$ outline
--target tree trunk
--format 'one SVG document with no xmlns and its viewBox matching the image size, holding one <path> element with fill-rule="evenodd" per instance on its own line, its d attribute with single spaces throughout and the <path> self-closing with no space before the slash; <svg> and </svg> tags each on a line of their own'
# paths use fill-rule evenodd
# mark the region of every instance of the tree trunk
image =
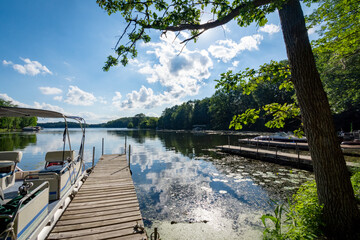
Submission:
<svg viewBox="0 0 360 240">
<path fill-rule="evenodd" d="M 355 199 L 353 190 L 351 185 L 349 173 L 337 138 L 327 97 L 325 93 L 318 73 L 308 37 L 303 14 L 300 4 L 298 0 L 289 0 L 279 11 L 280 19 L 288 57 L 290 63 L 292 76 L 295 89 L 301 111 L 301 115 L 309 145 L 310 152 L 312 157 L 319 202 L 324 205 L 323 212 L 324 221 L 326 225 L 324 230 L 326 235 L 329 239 L 359 239 L 360 225 L 360 214 Z"/>
</svg>

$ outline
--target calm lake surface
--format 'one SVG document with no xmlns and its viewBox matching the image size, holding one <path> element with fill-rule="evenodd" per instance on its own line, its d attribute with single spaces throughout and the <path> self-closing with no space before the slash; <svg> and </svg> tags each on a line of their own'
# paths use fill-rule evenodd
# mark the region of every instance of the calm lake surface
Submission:
<svg viewBox="0 0 360 240">
<path fill-rule="evenodd" d="M 272 208 L 269 204 L 270 200 L 285 201 L 287 197 L 291 196 L 303 182 L 313 179 L 313 173 L 292 168 L 220 153 L 214 150 L 215 146 L 227 144 L 229 136 L 168 132 L 143 131 L 120 129 L 86 129 L 85 158 L 89 167 L 91 164 L 93 147 L 95 147 L 95 160 L 99 159 L 101 152 L 101 143 L 103 137 L 105 144 L 104 154 L 111 154 L 124 153 L 125 136 L 127 136 L 127 143 L 131 145 L 131 168 L 143 219 L 149 235 L 154 227 L 158 228 L 162 239 L 261 239 L 263 228 L 260 218 L 262 214 L 272 212 Z M 62 150 L 63 144 L 62 139 L 63 129 L 45 129 L 37 133 L 0 133 L 0 150 L 23 150 L 23 157 L 19 167 L 24 170 L 41 169 L 44 165 L 44 158 L 47 151 Z M 73 149 L 78 150 L 81 137 L 81 129 L 70 129 L 71 142 Z M 245 136 L 230 136 L 230 140 L 233 144 L 240 138 Z"/>
</svg>

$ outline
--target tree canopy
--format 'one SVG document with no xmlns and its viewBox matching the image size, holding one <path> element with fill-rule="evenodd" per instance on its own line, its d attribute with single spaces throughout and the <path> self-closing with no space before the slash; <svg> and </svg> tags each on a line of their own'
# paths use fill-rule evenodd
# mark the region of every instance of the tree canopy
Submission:
<svg viewBox="0 0 360 240">
<path fill-rule="evenodd" d="M 360 107 L 360 74 L 360 16 L 359 12 L 360 0 L 323 0 L 319 2 L 319 7 L 314 10 L 314 12 L 307 17 L 308 27 L 316 29 L 320 37 L 312 42 L 318 68 L 326 91 L 327 91 L 329 99 L 333 112 L 338 113 Z"/>
<path fill-rule="evenodd" d="M 3 129 L 9 130 L 16 129 L 21 129 L 27 126 L 36 126 L 37 124 L 37 118 L 35 117 L 0 117 L 0 128 Z M 0 106 L 15 107 L 17 106 L 10 101 L 7 101 L 3 99 L 0 99 Z"/>
<path fill-rule="evenodd" d="M 186 43 L 191 40 L 195 41 L 201 34 L 210 29 L 226 24 L 232 20 L 236 20 L 239 26 L 243 27 L 255 22 L 260 26 L 264 26 L 267 22 L 266 14 L 273 12 L 287 0 L 264 0 L 244 1 L 238 0 L 230 2 L 226 1 L 193 0 L 169 1 L 160 0 L 152 1 L 141 1 L 133 0 L 129 1 L 119 0 L 96 0 L 100 7 L 107 11 L 109 15 L 117 12 L 121 13 L 127 23 L 127 25 L 114 48 L 116 56 L 109 55 L 103 70 L 107 71 L 113 66 L 117 65 L 120 61 L 125 66 L 128 62 L 128 57 L 133 58 L 137 56 L 136 44 L 140 41 L 147 42 L 151 41 L 151 36 L 145 31 L 148 29 L 155 29 L 163 31 L 163 35 L 168 31 L 178 31 L 189 30 L 191 35 L 189 38 L 185 39 L 182 43 Z M 213 18 L 205 23 L 201 21 L 206 9 L 209 9 Z"/>
</svg>

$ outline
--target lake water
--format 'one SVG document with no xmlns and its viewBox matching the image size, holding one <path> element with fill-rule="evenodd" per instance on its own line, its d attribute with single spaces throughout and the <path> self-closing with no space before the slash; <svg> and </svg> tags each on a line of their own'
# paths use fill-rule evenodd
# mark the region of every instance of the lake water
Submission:
<svg viewBox="0 0 360 240">
<path fill-rule="evenodd" d="M 99 159 L 101 152 L 102 138 L 104 138 L 104 154 L 111 154 L 124 153 L 125 135 L 127 139 L 127 143 L 131 145 L 131 170 L 145 225 L 149 234 L 157 227 L 163 239 L 261 239 L 263 228 L 260 218 L 263 214 L 272 212 L 272 208 L 269 204 L 270 200 L 285 201 L 287 197 L 291 196 L 302 183 L 313 179 L 313 173 L 292 168 L 220 153 L 214 150 L 214 146 L 228 144 L 228 136 L 169 132 L 142 131 L 121 129 L 86 129 L 85 154 L 86 163 L 91 166 L 93 147 L 95 147 L 95 160 Z M 63 144 L 62 139 L 63 129 L 45 129 L 37 133 L 0 133 L 0 150 L 23 150 L 23 157 L 19 167 L 24 170 L 41 169 L 44 164 L 44 156 L 47 151 L 62 150 Z M 78 150 L 81 137 L 80 129 L 70 129 L 71 142 L 73 149 Z M 240 136 L 230 136 L 230 142 L 235 143 Z"/>
</svg>

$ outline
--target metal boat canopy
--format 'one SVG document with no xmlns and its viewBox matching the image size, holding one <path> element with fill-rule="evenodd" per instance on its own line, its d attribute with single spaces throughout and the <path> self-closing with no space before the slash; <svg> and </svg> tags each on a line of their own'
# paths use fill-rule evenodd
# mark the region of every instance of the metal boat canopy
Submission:
<svg viewBox="0 0 360 240">
<path fill-rule="evenodd" d="M 53 118 L 60 118 L 64 119 L 65 123 L 64 137 L 63 138 L 64 144 L 63 151 L 65 150 L 66 138 L 65 136 L 67 136 L 69 148 L 71 152 L 71 147 L 70 138 L 68 130 L 67 119 L 69 119 L 76 120 L 80 125 L 80 127 L 82 131 L 82 136 L 79 154 L 81 156 L 81 160 L 83 160 L 84 147 L 85 139 L 85 127 L 86 123 L 84 119 L 80 117 L 74 116 L 68 116 L 61 113 L 49 110 L 35 109 L 30 108 L 8 107 L 0 106 L 0 117 L 30 117 Z"/>
<path fill-rule="evenodd" d="M 5 107 L 1 106 L 0 109 L 0 117 L 33 117 L 54 118 L 68 118 L 73 119 L 79 121 L 84 121 L 84 119 L 80 117 L 74 116 L 68 116 L 58 112 L 47 110 L 37 109 L 27 108 L 9 107 Z"/>
</svg>

